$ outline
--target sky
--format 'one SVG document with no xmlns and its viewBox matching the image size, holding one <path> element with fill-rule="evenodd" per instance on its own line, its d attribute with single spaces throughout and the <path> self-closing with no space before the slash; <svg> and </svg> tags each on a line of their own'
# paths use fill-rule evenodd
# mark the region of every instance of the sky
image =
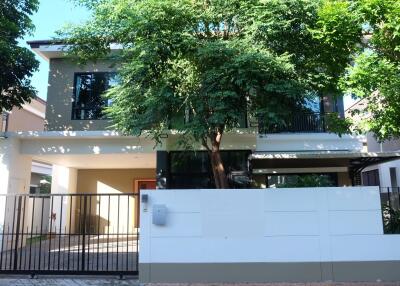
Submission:
<svg viewBox="0 0 400 286">
<path fill-rule="evenodd" d="M 74 23 L 76 24 L 84 22 L 90 15 L 89 11 L 82 7 L 76 7 L 71 0 L 40 0 L 40 4 L 38 12 L 31 17 L 36 28 L 32 35 L 27 35 L 24 39 L 20 41 L 20 46 L 30 47 L 26 43 L 26 41 L 35 40 L 47 40 L 52 39 L 56 34 L 54 33 L 68 23 Z M 32 78 L 32 85 L 37 89 L 39 97 L 46 99 L 47 97 L 48 75 L 49 71 L 49 63 L 42 58 L 35 54 L 40 63 L 39 71 L 34 74 Z"/>
<path fill-rule="evenodd" d="M 73 4 L 73 0 L 40 0 L 40 4 L 38 12 L 31 17 L 36 28 L 32 35 L 27 36 L 19 43 L 23 46 L 29 47 L 26 43 L 26 41 L 33 40 L 48 40 L 55 36 L 55 32 L 63 27 L 66 23 L 72 23 L 76 24 L 84 22 L 90 15 L 89 11 L 82 7 L 78 7 Z M 32 84 L 37 89 L 39 97 L 46 99 L 47 97 L 48 75 L 49 71 L 49 64 L 42 58 L 35 54 L 40 63 L 39 71 L 34 74 L 32 78 Z M 355 102 L 349 96 L 345 96 L 344 101 L 345 109 L 352 105 Z"/>
</svg>

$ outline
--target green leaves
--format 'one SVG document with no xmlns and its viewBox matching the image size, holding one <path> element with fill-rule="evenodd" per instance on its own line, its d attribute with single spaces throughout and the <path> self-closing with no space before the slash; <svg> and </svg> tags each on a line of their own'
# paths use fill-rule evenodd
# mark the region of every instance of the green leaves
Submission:
<svg viewBox="0 0 400 286">
<path fill-rule="evenodd" d="M 33 72 L 37 70 L 39 65 L 32 52 L 27 49 L 18 46 L 18 39 L 22 38 L 25 34 L 30 33 L 34 27 L 29 17 L 38 9 L 38 0 L 4 0 L 0 2 L 0 112 L 4 110 L 11 110 L 14 106 L 21 107 L 23 103 L 30 100 L 36 93 L 32 86 L 29 78 L 32 76 Z"/>
<path fill-rule="evenodd" d="M 94 60 L 110 56 L 109 44 L 118 43 L 124 47 L 122 53 L 111 55 L 119 61 L 121 84 L 106 95 L 114 100 L 107 112 L 114 120 L 115 127 L 127 133 L 139 134 L 146 129 L 155 140 L 160 141 L 160 135 L 172 125 L 185 136 L 198 142 L 239 126 L 247 113 L 254 117 L 261 115 L 275 121 L 297 110 L 303 110 L 302 104 L 311 95 L 315 96 L 336 89 L 336 84 L 361 38 L 361 26 L 350 2 L 327 0 L 232 0 L 228 1 L 150 0 L 139 1 L 129 0 L 79 1 L 93 9 L 93 18 L 82 26 L 71 27 L 62 33 L 73 46 L 70 52 L 82 61 Z"/>
<path fill-rule="evenodd" d="M 347 74 L 341 82 L 342 88 L 356 97 L 364 100 L 366 106 L 361 110 L 356 111 L 363 117 L 363 124 L 367 131 L 372 131 L 380 141 L 400 136 L 400 39 L 399 35 L 400 23 L 400 2 L 391 0 L 360 0 L 354 3 L 364 22 L 363 26 L 365 35 L 364 38 L 363 52 L 357 53 L 354 57 L 354 64 L 347 69 Z"/>
</svg>

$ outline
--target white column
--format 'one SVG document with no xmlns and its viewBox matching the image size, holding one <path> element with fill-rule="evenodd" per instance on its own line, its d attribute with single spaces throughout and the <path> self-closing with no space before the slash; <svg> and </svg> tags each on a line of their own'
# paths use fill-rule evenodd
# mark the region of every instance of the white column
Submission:
<svg viewBox="0 0 400 286">
<path fill-rule="evenodd" d="M 30 178 L 31 172 L 31 164 L 32 160 L 30 156 L 20 154 L 20 139 L 12 136 L 12 135 L 8 138 L 0 138 L 0 246 L 1 244 L 3 229 L 11 231 L 13 219 L 17 214 L 16 210 L 19 201 L 17 197 L 8 196 L 8 198 L 4 195 L 15 194 L 23 194 L 29 193 Z M 21 213 L 26 215 L 25 210 Z"/>
<path fill-rule="evenodd" d="M 73 194 L 77 192 L 77 169 L 53 164 L 51 194 Z M 69 222 L 71 202 L 71 196 L 54 196 L 53 201 L 53 210 L 50 210 L 50 217 L 52 217 L 52 231 L 63 232 L 65 230 L 69 231 Z M 74 200 L 73 207 L 75 206 L 75 198 Z M 71 222 L 72 226 L 73 224 L 72 220 Z"/>
<path fill-rule="evenodd" d="M 0 139 L 0 194 L 29 193 L 29 188 L 32 160 L 30 156 L 20 154 L 20 143 L 19 139 L 14 137 L 4 139 Z"/>
</svg>

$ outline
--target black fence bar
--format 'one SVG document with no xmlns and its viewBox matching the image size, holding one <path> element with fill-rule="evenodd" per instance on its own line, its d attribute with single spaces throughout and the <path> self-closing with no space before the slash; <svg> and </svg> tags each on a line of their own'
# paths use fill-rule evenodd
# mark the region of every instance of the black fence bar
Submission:
<svg viewBox="0 0 400 286">
<path fill-rule="evenodd" d="M 259 119 L 258 129 L 260 134 L 285 133 L 292 133 L 296 132 L 301 133 L 322 133 L 327 132 L 327 121 L 326 119 L 329 113 L 321 113 L 317 112 L 315 113 L 297 113 L 289 115 L 283 118 L 278 122 L 274 122 L 263 116 L 260 116 Z"/>
<path fill-rule="evenodd" d="M 31 275 L 40 274 L 89 274 L 138 275 L 138 245 L 139 233 L 135 218 L 138 194 L 134 193 L 126 193 L 112 194 L 42 194 L 34 195 L 25 194 L 5 195 L 0 195 L 0 205 L 4 205 L 4 214 L 5 220 L 0 231 L 0 274 L 27 274 Z"/>
<path fill-rule="evenodd" d="M 382 211 L 383 224 L 384 228 L 384 233 L 389 234 L 400 234 L 400 187 L 381 187 L 380 192 Z"/>
</svg>

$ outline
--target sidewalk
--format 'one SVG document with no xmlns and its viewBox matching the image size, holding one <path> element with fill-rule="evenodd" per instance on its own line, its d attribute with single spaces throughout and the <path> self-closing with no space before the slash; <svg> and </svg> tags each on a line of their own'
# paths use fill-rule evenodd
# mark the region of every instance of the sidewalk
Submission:
<svg viewBox="0 0 400 286">
<path fill-rule="evenodd" d="M 0 286 L 95 286 L 99 285 L 100 286 L 104 285 L 109 286 L 139 286 L 139 283 L 137 279 L 132 279 L 120 280 L 116 278 L 109 277 L 105 278 L 103 277 L 97 278 L 66 278 L 56 277 L 58 278 L 43 277 L 31 279 L 25 277 L 17 278 L 8 278 L 5 276 L 0 276 Z"/>
<path fill-rule="evenodd" d="M 34 279 L 24 278 L 8 278 L 4 277 L 0 277 L 0 286 L 95 286 L 99 285 L 100 286 L 104 285 L 109 286 L 140 286 L 138 280 L 133 279 L 121 280 L 114 278 L 49 278 L 49 277 Z M 174 284 L 167 283 L 151 284 L 145 284 L 145 286 L 400 286 L 400 282 L 391 282 L 369 283 L 344 283 L 328 282 L 326 283 L 273 283 L 259 284 L 251 283 L 225 284 L 221 283 L 203 284 L 190 284 L 186 283 Z"/>
</svg>

